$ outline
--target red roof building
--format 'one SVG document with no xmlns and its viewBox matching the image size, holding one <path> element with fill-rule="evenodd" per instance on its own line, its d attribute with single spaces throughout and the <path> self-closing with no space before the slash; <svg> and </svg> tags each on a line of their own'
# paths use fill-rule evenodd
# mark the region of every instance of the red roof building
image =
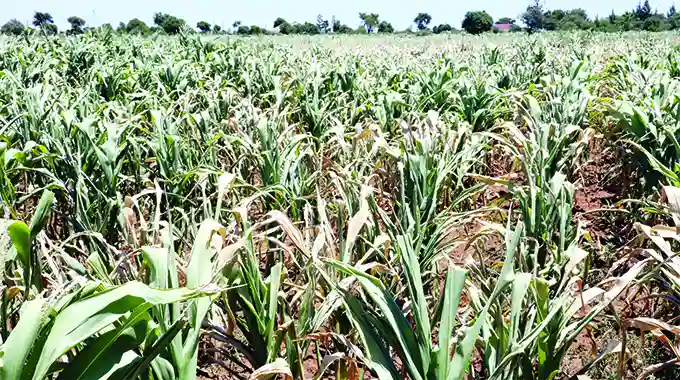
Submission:
<svg viewBox="0 0 680 380">
<path fill-rule="evenodd" d="M 512 24 L 494 24 L 493 28 L 494 28 L 500 31 L 507 32 L 511 30 Z"/>
</svg>

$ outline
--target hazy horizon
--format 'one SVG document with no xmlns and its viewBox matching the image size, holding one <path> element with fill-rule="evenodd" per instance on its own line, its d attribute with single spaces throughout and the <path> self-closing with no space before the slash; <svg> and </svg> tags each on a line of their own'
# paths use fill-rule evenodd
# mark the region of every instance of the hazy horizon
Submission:
<svg viewBox="0 0 680 380">
<path fill-rule="evenodd" d="M 348 0 L 341 3 L 325 3 L 308 0 L 293 0 L 285 2 L 266 0 L 253 0 L 246 2 L 207 0 L 195 0 L 189 3 L 177 0 L 149 0 L 143 1 L 121 0 L 116 1 L 50 0 L 13 1 L 4 6 L 5 11 L 1 19 L 2 23 L 14 18 L 24 23 L 30 23 L 35 11 L 51 13 L 60 30 L 67 29 L 69 25 L 66 19 L 71 16 L 83 17 L 91 27 L 109 23 L 115 27 L 121 22 L 126 22 L 135 17 L 153 25 L 153 14 L 157 12 L 168 13 L 184 19 L 193 27 L 200 20 L 230 28 L 234 21 L 239 20 L 245 25 L 256 25 L 270 29 L 276 17 L 282 17 L 288 21 L 315 22 L 318 13 L 328 20 L 334 17 L 344 24 L 355 27 L 360 24 L 358 12 L 378 13 L 381 19 L 390 22 L 398 30 L 409 27 L 418 12 L 428 12 L 432 17 L 432 25 L 447 23 L 458 29 L 466 11 L 487 10 L 495 20 L 502 17 L 517 18 L 531 1 L 479 0 L 474 7 L 454 5 L 451 1 L 435 0 L 408 1 L 402 0 L 380 0 L 368 1 Z M 606 17 L 613 10 L 618 14 L 634 9 L 639 1 L 628 1 L 602 0 L 597 2 L 581 0 L 546 0 L 543 5 L 548 9 L 567 9 L 584 8 L 590 17 Z M 674 4 L 674 0 L 658 0 L 650 2 L 653 9 L 664 13 Z"/>
</svg>

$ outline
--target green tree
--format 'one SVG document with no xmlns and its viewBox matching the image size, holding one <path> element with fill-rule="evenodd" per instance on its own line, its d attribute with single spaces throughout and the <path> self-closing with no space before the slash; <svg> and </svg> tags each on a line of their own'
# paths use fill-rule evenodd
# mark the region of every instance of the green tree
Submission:
<svg viewBox="0 0 680 380">
<path fill-rule="evenodd" d="M 667 14 L 667 16 L 668 26 L 670 30 L 675 30 L 680 29 L 680 14 L 676 12 L 675 8 L 673 5 L 669 10 Z"/>
<path fill-rule="evenodd" d="M 283 22 L 285 23 L 278 24 L 278 27 L 279 33 L 286 35 L 294 34 L 298 31 L 296 31 L 296 27 L 287 22 Z"/>
<path fill-rule="evenodd" d="M 492 29 L 493 24 L 493 20 L 491 16 L 485 11 L 472 11 L 466 13 L 465 17 L 462 23 L 462 28 L 466 31 L 471 34 L 480 34 L 488 31 Z"/>
<path fill-rule="evenodd" d="M 46 23 L 41 26 L 41 29 L 48 35 L 56 35 L 58 32 L 58 28 L 56 24 L 52 23 Z"/>
<path fill-rule="evenodd" d="M 276 28 L 280 27 L 282 25 L 287 23 L 287 21 L 281 17 L 278 17 L 274 22 L 273 27 Z"/>
<path fill-rule="evenodd" d="M 34 12 L 33 25 L 43 30 L 46 34 L 53 35 L 57 34 L 58 30 L 57 26 L 53 22 L 53 18 L 50 13 L 42 12 Z"/>
<path fill-rule="evenodd" d="M 263 29 L 256 25 L 252 25 L 250 28 L 250 34 L 255 35 L 257 35 L 266 34 L 264 29 Z"/>
<path fill-rule="evenodd" d="M 203 33 L 209 33 L 211 30 L 211 24 L 205 21 L 201 21 L 197 23 L 197 28 Z"/>
<path fill-rule="evenodd" d="M 70 25 L 71 25 L 71 29 L 67 32 L 70 34 L 82 34 L 83 32 L 83 27 L 85 26 L 86 22 L 85 20 L 77 16 L 72 16 L 67 19 L 67 20 Z"/>
<path fill-rule="evenodd" d="M 638 5 L 635 11 L 636 16 L 639 20 L 644 21 L 650 17 L 652 16 L 652 10 L 650 5 L 649 0 L 645 0 L 643 4 L 638 3 Z"/>
<path fill-rule="evenodd" d="M 222 30 L 222 27 L 219 25 L 214 25 L 212 30 L 214 34 L 220 34 Z"/>
<path fill-rule="evenodd" d="M 125 28 L 127 33 L 131 34 L 140 35 L 144 35 L 149 34 L 150 30 L 146 23 L 140 19 L 134 18 L 129 21 Z"/>
<path fill-rule="evenodd" d="M 22 34 L 26 28 L 19 20 L 13 18 L 5 23 L 0 29 L 0 33 L 4 34 L 8 34 L 18 36 Z"/>
<path fill-rule="evenodd" d="M 320 33 L 320 31 L 317 25 L 309 22 L 305 22 L 304 24 L 296 24 L 297 34 L 302 34 L 315 35 Z"/>
<path fill-rule="evenodd" d="M 41 27 L 45 24 L 51 24 L 54 22 L 52 17 L 50 13 L 42 12 L 35 12 L 34 15 L 32 24 L 37 27 Z"/>
<path fill-rule="evenodd" d="M 663 31 L 669 29 L 669 26 L 666 17 L 662 14 L 652 14 L 644 20 L 642 27 L 643 30 L 653 32 L 658 32 Z"/>
<path fill-rule="evenodd" d="M 531 33 L 542 30 L 544 27 L 544 15 L 542 6 L 538 0 L 536 0 L 532 5 L 528 6 L 526 10 L 521 17 L 530 34 Z"/>
<path fill-rule="evenodd" d="M 320 33 L 328 33 L 329 29 L 329 22 L 328 20 L 324 20 L 321 14 L 320 13 L 317 17 L 317 21 L 316 25 Z"/>
<path fill-rule="evenodd" d="M 578 29 L 585 30 L 589 30 L 595 27 L 594 23 L 590 20 L 585 10 L 578 8 L 567 11 L 559 10 L 546 11 L 544 14 L 543 25 L 543 29 L 550 30 L 574 30 Z"/>
<path fill-rule="evenodd" d="M 516 20 L 512 18 L 508 17 L 502 17 L 495 22 L 498 24 L 511 24 L 509 25 L 515 24 Z"/>
<path fill-rule="evenodd" d="M 184 20 L 168 14 L 160 13 L 156 13 L 154 16 L 154 23 L 166 33 L 172 35 L 179 33 L 186 24 Z"/>
<path fill-rule="evenodd" d="M 2 34 L 13 35 L 17 36 L 22 34 L 25 30 L 25 26 L 19 21 L 15 19 L 11 19 L 0 28 L 0 31 Z"/>
<path fill-rule="evenodd" d="M 371 33 L 378 27 L 379 23 L 379 15 L 374 13 L 360 13 L 359 16 L 365 28 L 366 32 Z"/>
<path fill-rule="evenodd" d="M 394 29 L 390 22 L 385 21 L 381 21 L 378 26 L 378 33 L 393 33 L 394 31 Z"/>
<path fill-rule="evenodd" d="M 427 29 L 432 19 L 431 15 L 427 13 L 417 13 L 419 14 L 415 17 L 414 22 L 417 26 L 418 29 L 421 30 Z"/>
<path fill-rule="evenodd" d="M 251 34 L 251 30 L 250 27 L 244 25 L 240 25 L 240 22 L 237 23 L 239 24 L 234 27 L 237 28 L 237 34 L 242 35 L 249 35 Z"/>
<path fill-rule="evenodd" d="M 448 24 L 441 24 L 439 25 L 434 27 L 433 29 L 433 33 L 438 34 L 446 32 L 449 32 L 453 30 L 451 26 Z"/>
<path fill-rule="evenodd" d="M 337 19 L 333 21 L 332 30 L 334 33 L 345 34 L 349 34 L 353 32 L 352 28 L 346 25 L 341 23 L 341 22 Z"/>
</svg>

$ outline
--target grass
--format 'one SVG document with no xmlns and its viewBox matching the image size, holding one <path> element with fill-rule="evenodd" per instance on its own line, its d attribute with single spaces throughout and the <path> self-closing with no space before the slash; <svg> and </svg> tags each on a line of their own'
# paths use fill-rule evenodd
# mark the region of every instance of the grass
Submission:
<svg viewBox="0 0 680 380">
<path fill-rule="evenodd" d="M 678 137 L 680 91 L 673 34 L 605 34 L 573 33 L 526 35 L 344 36 L 227 38 L 193 35 L 136 37 L 95 30 L 80 36 L 0 38 L 0 203 L 4 216 L 0 221 L 0 379 L 194 379 L 198 371 L 230 378 L 359 379 L 554 379 L 586 374 L 595 379 L 672 376 L 673 367 L 654 366 L 680 357 L 676 339 L 678 277 L 676 227 L 680 222 Z M 599 359 L 576 366 L 572 353 L 592 331 Z M 627 182 L 609 195 L 618 177 Z"/>
</svg>

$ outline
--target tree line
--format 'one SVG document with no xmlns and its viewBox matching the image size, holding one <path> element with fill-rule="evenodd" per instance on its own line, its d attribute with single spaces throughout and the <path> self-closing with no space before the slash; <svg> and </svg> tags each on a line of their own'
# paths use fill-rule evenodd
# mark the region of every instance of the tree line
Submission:
<svg viewBox="0 0 680 380">
<path fill-rule="evenodd" d="M 503 17 L 494 21 L 487 11 L 471 11 L 466 13 L 461 25 L 463 30 L 474 35 L 487 32 L 527 32 L 573 30 L 588 30 L 604 32 L 615 32 L 641 30 L 654 32 L 680 29 L 680 17 L 673 4 L 666 13 L 653 10 L 648 0 L 631 10 L 619 15 L 612 12 L 608 17 L 591 19 L 583 9 L 560 10 L 545 10 L 539 0 L 535 0 L 520 16 L 522 26 L 512 17 Z M 395 33 L 395 29 L 390 22 L 381 19 L 378 13 L 359 13 L 360 26 L 354 29 L 334 18 L 330 20 L 318 15 L 315 23 L 309 22 L 299 23 L 279 17 L 272 23 L 272 30 L 255 25 L 245 25 L 238 21 L 233 22 L 231 30 L 223 30 L 220 25 L 212 25 L 206 21 L 197 22 L 195 29 L 190 27 L 184 19 L 166 13 L 155 13 L 151 27 L 137 17 L 126 22 L 120 22 L 115 31 L 119 33 L 145 35 L 156 33 L 176 34 L 182 31 L 218 34 L 230 33 L 243 35 L 278 34 L 305 34 L 310 35 L 331 33 L 342 34 Z M 59 32 L 52 16 L 45 12 L 35 12 L 31 25 L 27 26 L 15 19 L 10 20 L 0 28 L 0 33 L 18 35 L 35 28 L 47 34 L 55 34 Z M 435 34 L 456 31 L 451 25 L 445 23 L 434 26 L 430 29 L 432 17 L 429 13 L 418 13 L 413 20 L 415 31 L 420 34 Z M 67 19 L 71 29 L 62 32 L 71 35 L 81 34 L 89 29 L 84 18 L 73 16 Z M 114 30 L 112 24 L 104 24 L 100 28 Z M 405 32 L 415 32 L 410 26 Z"/>
<path fill-rule="evenodd" d="M 613 10 L 607 18 L 590 19 L 584 9 L 562 10 L 544 10 L 540 3 L 537 1 L 528 7 L 521 17 L 527 31 L 532 32 L 544 30 L 590 30 L 604 32 L 643 31 L 657 32 L 680 29 L 680 15 L 676 11 L 674 4 L 665 12 L 654 10 L 648 0 L 641 2 L 633 9 L 617 16 Z"/>
</svg>

